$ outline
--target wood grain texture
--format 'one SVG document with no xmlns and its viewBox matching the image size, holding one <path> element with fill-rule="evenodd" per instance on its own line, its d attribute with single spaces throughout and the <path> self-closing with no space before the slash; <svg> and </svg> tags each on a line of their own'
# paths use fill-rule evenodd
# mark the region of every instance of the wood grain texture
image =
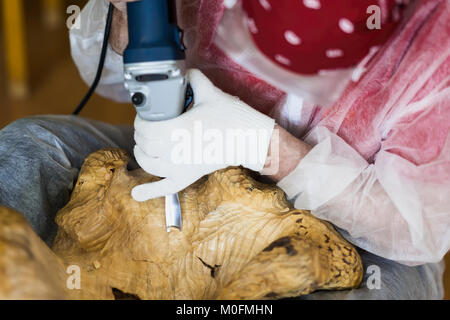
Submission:
<svg viewBox="0 0 450 320">
<path fill-rule="evenodd" d="M 331 225 L 314 217 L 307 211 L 295 210 L 278 187 L 257 182 L 246 169 L 233 167 L 219 171 L 201 179 L 179 194 L 183 215 L 183 230 L 165 231 L 164 198 L 138 203 L 131 198 L 130 191 L 135 185 L 158 180 L 141 170 L 129 172 L 126 167 L 129 159 L 125 152 L 117 149 L 98 151 L 88 157 L 83 166 L 69 203 L 58 213 L 56 220 L 59 227 L 52 252 L 34 235 L 29 238 L 29 244 L 52 257 L 46 271 L 55 276 L 69 264 L 81 267 L 81 289 L 67 291 L 50 278 L 47 284 L 62 296 L 74 299 L 104 299 L 127 298 L 152 299 L 271 299 L 297 296 L 321 289 L 333 290 L 357 287 L 361 282 L 363 270 L 361 260 L 355 249 L 337 233 Z M 0 259 L 0 278 L 5 268 L 14 268 L 16 259 Z M 33 277 L 24 278 L 19 274 L 14 274 L 39 292 L 42 286 L 35 286 Z M 4 246 L 14 251 L 12 242 L 8 238 Z M 31 232 L 22 218 L 21 226 Z M 46 284 L 48 275 L 40 277 Z M 36 270 L 36 264 L 30 264 L 30 269 Z M 3 280 L 0 284 L 0 293 L 3 285 Z"/>
<path fill-rule="evenodd" d="M 34 232 L 22 215 L 10 209 L 0 207 L 0 300 L 9 299 L 65 299 L 69 297 L 65 289 L 66 277 L 64 270 L 63 263 L 46 245 Z"/>
</svg>

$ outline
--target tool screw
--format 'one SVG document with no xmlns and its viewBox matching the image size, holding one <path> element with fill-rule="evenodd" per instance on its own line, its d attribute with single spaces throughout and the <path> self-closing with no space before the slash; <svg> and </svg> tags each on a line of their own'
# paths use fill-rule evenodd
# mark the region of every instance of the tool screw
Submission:
<svg viewBox="0 0 450 320">
<path fill-rule="evenodd" d="M 138 92 L 139 93 L 135 93 L 132 97 L 132 102 L 135 106 L 139 106 L 143 104 L 145 100 L 145 97 L 142 93 Z"/>
</svg>

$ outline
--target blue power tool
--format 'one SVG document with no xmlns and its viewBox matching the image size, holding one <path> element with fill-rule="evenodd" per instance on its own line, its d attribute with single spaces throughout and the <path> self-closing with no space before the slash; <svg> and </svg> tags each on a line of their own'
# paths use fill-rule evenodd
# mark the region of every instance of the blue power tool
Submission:
<svg viewBox="0 0 450 320">
<path fill-rule="evenodd" d="M 182 44 L 182 31 L 177 27 L 176 20 L 175 1 L 167 0 L 142 0 L 135 2 L 127 3 L 129 38 L 129 43 L 124 55 L 125 85 L 129 92 L 132 101 L 139 116 L 143 119 L 151 121 L 158 121 L 170 119 L 179 116 L 192 101 L 192 93 L 186 81 L 184 61 L 185 57 L 184 48 Z M 166 196 L 165 203 L 167 232 L 173 227 L 181 229 L 181 209 L 178 194 Z"/>
</svg>

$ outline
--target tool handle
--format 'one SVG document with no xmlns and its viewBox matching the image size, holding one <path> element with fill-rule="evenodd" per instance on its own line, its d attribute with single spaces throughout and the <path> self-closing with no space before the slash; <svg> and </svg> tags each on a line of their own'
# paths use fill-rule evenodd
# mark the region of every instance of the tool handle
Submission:
<svg viewBox="0 0 450 320">
<path fill-rule="evenodd" d="M 181 30 L 177 27 L 174 12 L 174 0 L 142 0 L 135 2 L 131 2 L 127 3 L 128 21 L 129 43 L 127 48 L 124 53 L 124 63 L 133 63 L 170 60 L 181 60 L 185 59 L 184 49 L 181 39 Z"/>
</svg>

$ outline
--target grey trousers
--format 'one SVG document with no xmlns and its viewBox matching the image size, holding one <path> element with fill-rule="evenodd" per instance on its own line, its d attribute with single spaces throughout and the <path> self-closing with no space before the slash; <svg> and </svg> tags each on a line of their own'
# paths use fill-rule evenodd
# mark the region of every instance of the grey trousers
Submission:
<svg viewBox="0 0 450 320">
<path fill-rule="evenodd" d="M 132 126 L 116 126 L 72 116 L 56 116 L 52 115 L 25 118 L 14 122 L 0 130 L 0 205 L 12 208 L 24 214 L 35 231 L 47 244 L 51 244 L 56 233 L 55 215 L 68 201 L 82 163 L 89 154 L 103 148 L 114 147 L 125 149 L 131 156 L 134 143 Z M 364 280 L 359 289 L 329 292 L 325 291 L 314 293 L 300 298 L 303 299 L 441 299 L 443 295 L 442 276 L 444 267 L 443 263 L 409 267 L 387 260 L 361 250 L 365 273 Z"/>
</svg>

